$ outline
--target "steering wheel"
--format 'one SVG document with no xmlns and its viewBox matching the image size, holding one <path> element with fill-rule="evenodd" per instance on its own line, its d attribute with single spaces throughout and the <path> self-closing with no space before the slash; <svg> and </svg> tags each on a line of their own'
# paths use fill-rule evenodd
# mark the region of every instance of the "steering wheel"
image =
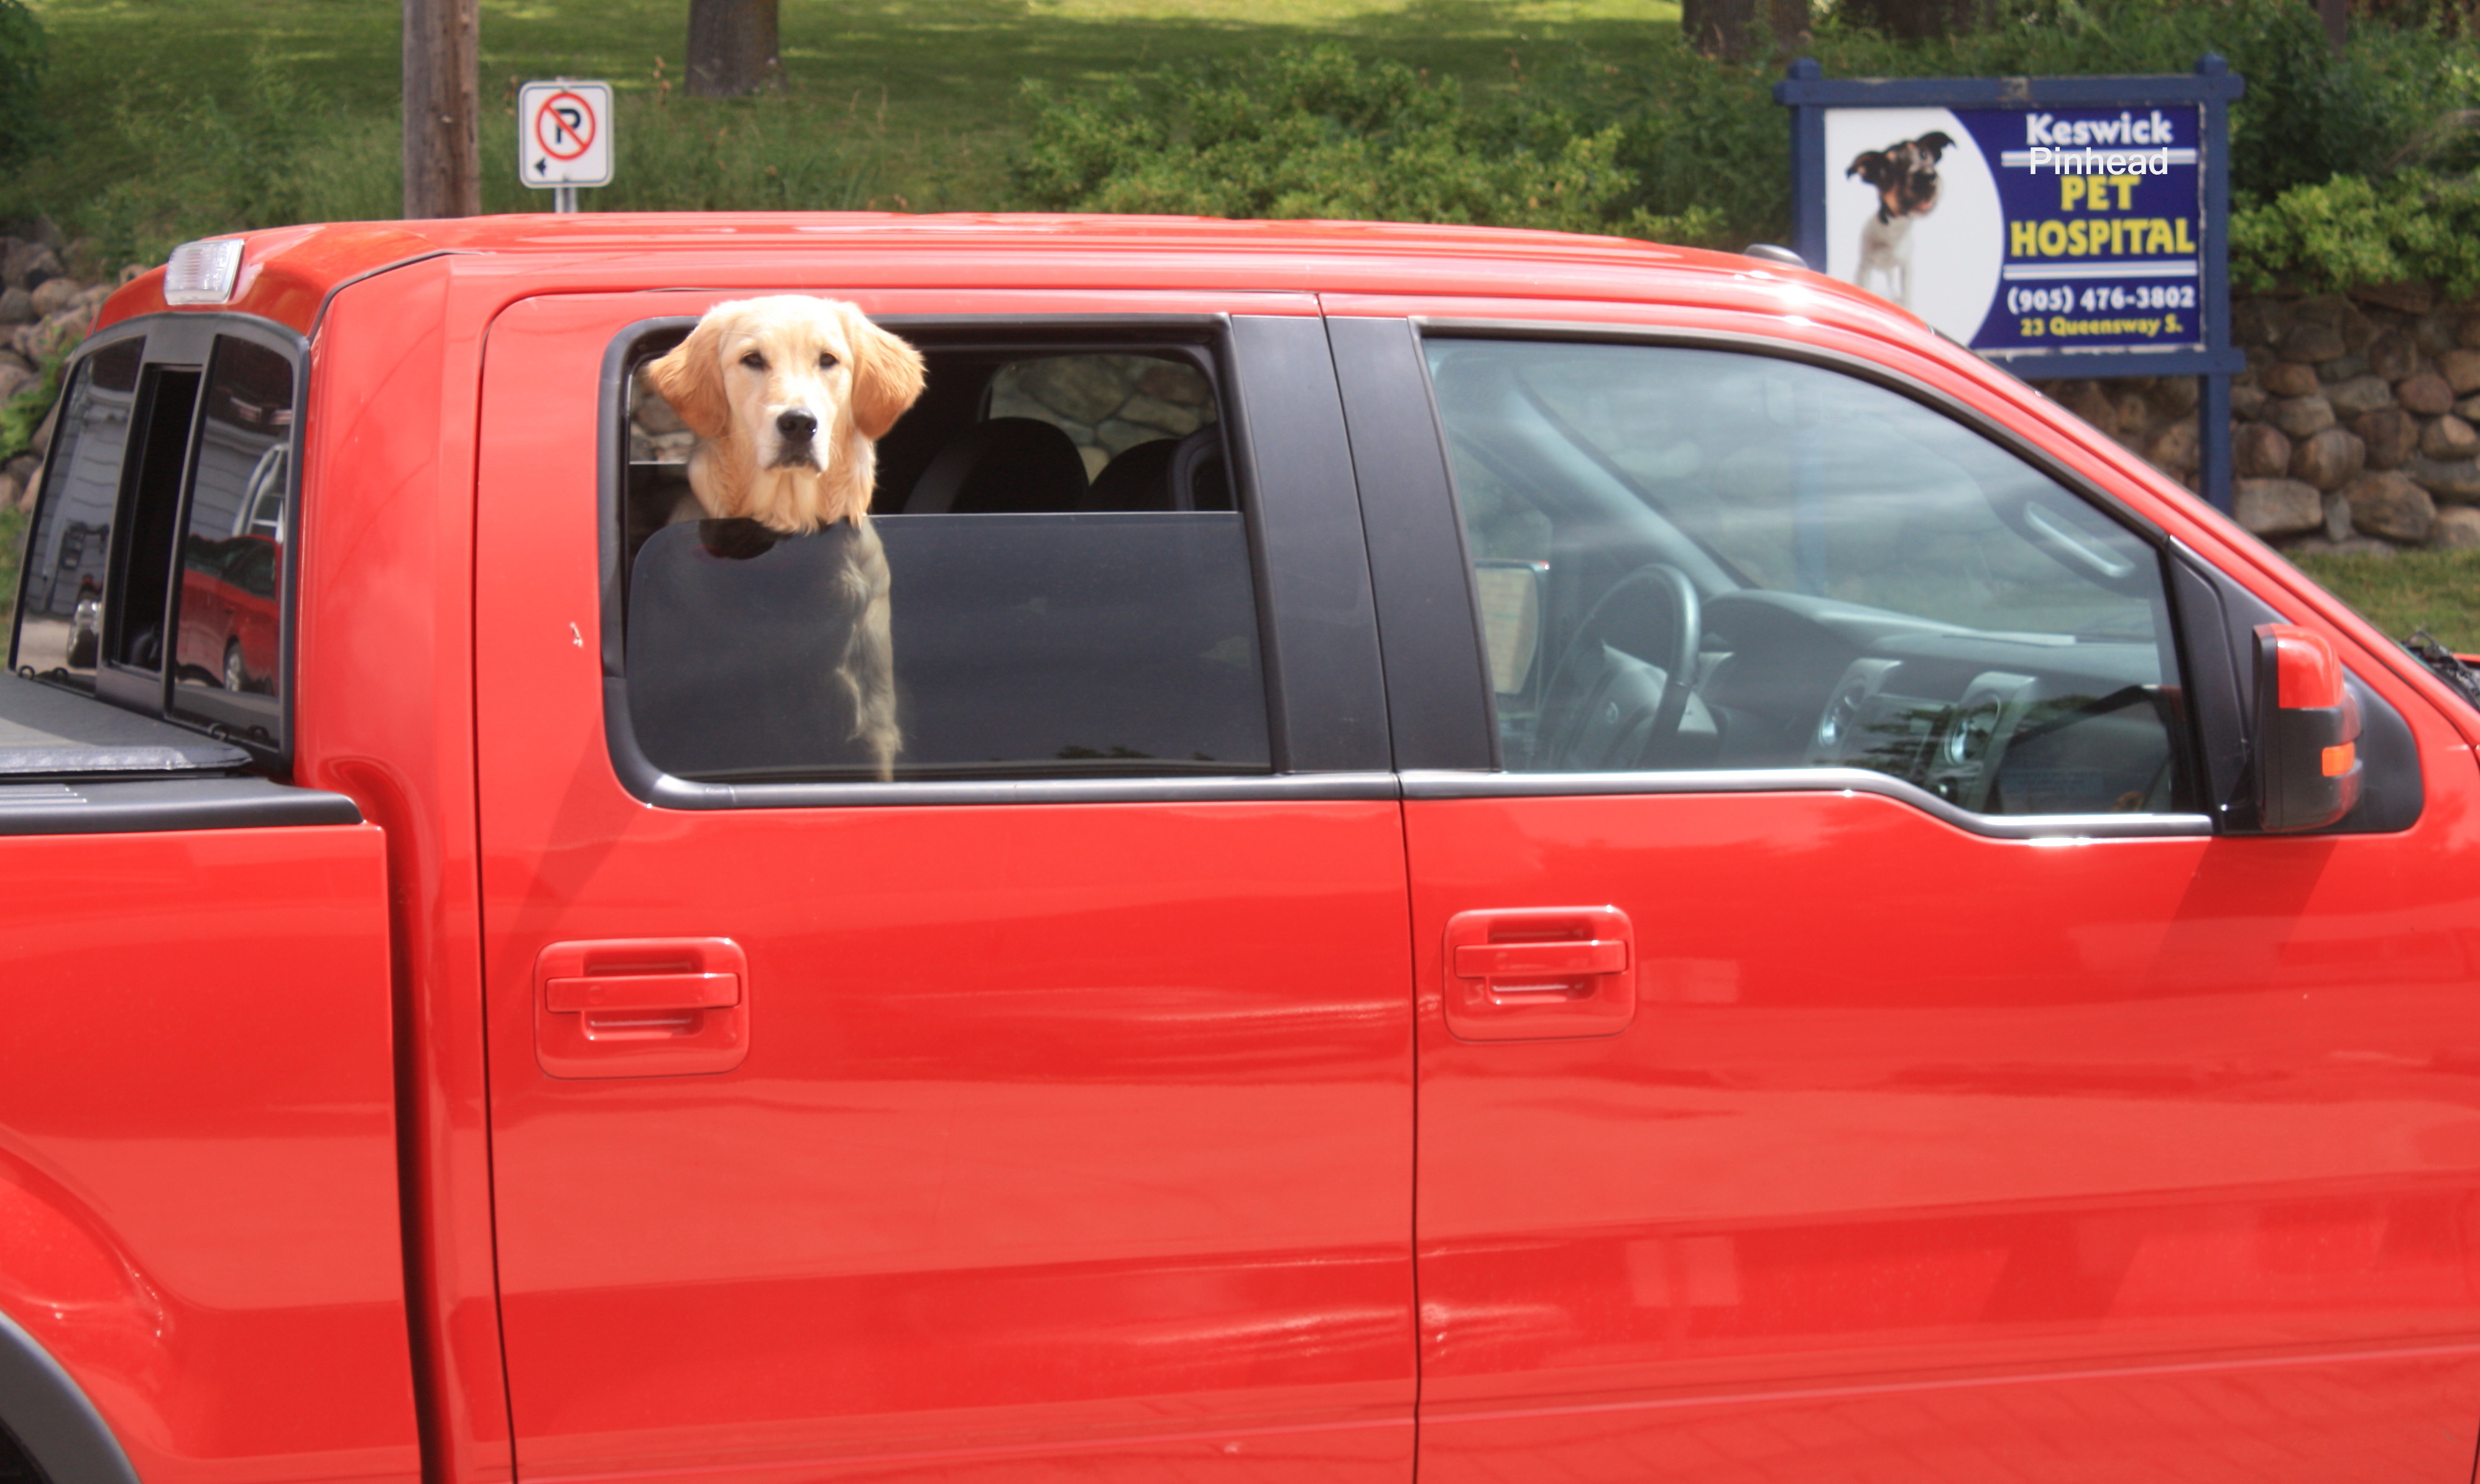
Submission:
<svg viewBox="0 0 2480 1484">
<path fill-rule="evenodd" d="M 1560 654 L 1544 689 L 1544 740 L 1539 767 L 1556 771 L 1629 770 L 1645 767 L 1678 733 L 1693 685 L 1701 640 L 1701 601 L 1687 574 L 1665 562 L 1641 566 L 1613 586 L 1594 604 Z"/>
</svg>

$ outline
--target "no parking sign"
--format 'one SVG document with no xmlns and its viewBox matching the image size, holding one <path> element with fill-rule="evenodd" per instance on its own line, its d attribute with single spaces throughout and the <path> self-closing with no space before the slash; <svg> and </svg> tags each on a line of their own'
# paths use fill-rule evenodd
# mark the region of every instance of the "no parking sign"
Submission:
<svg viewBox="0 0 2480 1484">
<path fill-rule="evenodd" d="M 520 178 L 529 186 L 539 188 L 608 186 L 613 175 L 611 140 L 612 97 L 610 86 L 606 82 L 557 80 L 523 83 L 518 93 L 518 143 Z"/>
</svg>

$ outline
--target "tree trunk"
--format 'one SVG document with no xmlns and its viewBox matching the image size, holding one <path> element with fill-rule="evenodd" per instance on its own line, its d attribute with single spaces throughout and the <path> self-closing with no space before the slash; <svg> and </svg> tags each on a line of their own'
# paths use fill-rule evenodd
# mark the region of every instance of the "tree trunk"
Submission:
<svg viewBox="0 0 2480 1484">
<path fill-rule="evenodd" d="M 1683 0 L 1681 25 L 1692 47 L 1702 55 L 1731 61 L 1745 60 L 1753 46 L 1754 0 Z"/>
<path fill-rule="evenodd" d="M 1901 39 L 1925 39 L 1965 33 L 1978 29 L 1987 16 L 1986 0 L 1852 0 L 1848 13 L 1856 19 Z"/>
<path fill-rule="evenodd" d="M 779 86 L 781 74 L 778 47 L 778 0 L 690 0 L 686 71 L 686 91 L 700 97 L 733 97 Z"/>
<path fill-rule="evenodd" d="M 403 214 L 408 218 L 462 217 L 480 214 L 478 118 L 478 0 L 402 0 Z"/>
<path fill-rule="evenodd" d="M 2339 57 L 2344 50 L 2347 32 L 2348 0 L 2315 0 L 2315 7 L 2327 35 L 2331 54 Z"/>
<path fill-rule="evenodd" d="M 1811 41 L 1811 6 L 1808 0 L 1770 0 L 1770 14 L 1773 36 L 1773 46 L 1776 57 L 1786 59 L 1807 48 Z"/>
</svg>

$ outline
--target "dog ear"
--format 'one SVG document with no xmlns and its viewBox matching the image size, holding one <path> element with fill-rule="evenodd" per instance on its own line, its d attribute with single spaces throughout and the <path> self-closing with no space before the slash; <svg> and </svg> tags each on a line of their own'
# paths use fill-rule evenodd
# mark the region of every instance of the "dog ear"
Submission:
<svg viewBox="0 0 2480 1484">
<path fill-rule="evenodd" d="M 722 336 L 723 318 L 710 310 L 684 342 L 645 367 L 643 374 L 649 386 L 667 401 L 685 425 L 700 436 L 710 441 L 722 438 L 729 430 L 729 404 L 723 383 L 718 346 Z"/>
<path fill-rule="evenodd" d="M 1915 146 L 1927 152 L 1932 162 L 1938 161 L 1945 149 L 1953 146 L 1952 139 L 1941 131 L 1924 135 L 1912 142 Z"/>
<path fill-rule="evenodd" d="M 852 409 L 855 428 L 871 440 L 884 436 L 920 396 L 925 384 L 925 366 L 916 348 L 872 324 L 857 309 L 843 306 L 852 362 Z"/>
<path fill-rule="evenodd" d="M 1888 162 L 1885 153 L 1877 151 L 1869 151 L 1857 156 L 1847 171 L 1847 178 L 1855 175 L 1871 186 L 1882 186 L 1885 182 L 1885 174 Z"/>
</svg>

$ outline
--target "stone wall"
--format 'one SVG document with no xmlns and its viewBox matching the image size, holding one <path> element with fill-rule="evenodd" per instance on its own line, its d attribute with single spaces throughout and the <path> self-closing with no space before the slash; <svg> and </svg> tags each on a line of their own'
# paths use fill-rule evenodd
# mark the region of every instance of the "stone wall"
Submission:
<svg viewBox="0 0 2480 1484">
<path fill-rule="evenodd" d="M 134 264 L 107 276 L 93 268 L 87 243 L 65 241 L 48 221 L 15 224 L 18 235 L 0 236 L 0 405 L 41 381 L 41 366 L 48 357 L 85 338 L 102 303 L 114 289 L 145 271 Z M 0 510 L 31 506 L 49 423 L 38 434 L 34 448 L 0 464 Z"/>
<path fill-rule="evenodd" d="M 2344 296 L 2243 298 L 2234 302 L 2234 336 L 2249 359 L 2233 391 L 2234 513 L 2243 526 L 2288 551 L 2391 554 L 2405 546 L 2480 547 L 2480 305 L 2441 303 L 2424 285 L 2393 285 Z M 2191 488 L 2197 486 L 2197 381 L 2189 378 L 2046 382 L 2045 392 Z"/>
</svg>

